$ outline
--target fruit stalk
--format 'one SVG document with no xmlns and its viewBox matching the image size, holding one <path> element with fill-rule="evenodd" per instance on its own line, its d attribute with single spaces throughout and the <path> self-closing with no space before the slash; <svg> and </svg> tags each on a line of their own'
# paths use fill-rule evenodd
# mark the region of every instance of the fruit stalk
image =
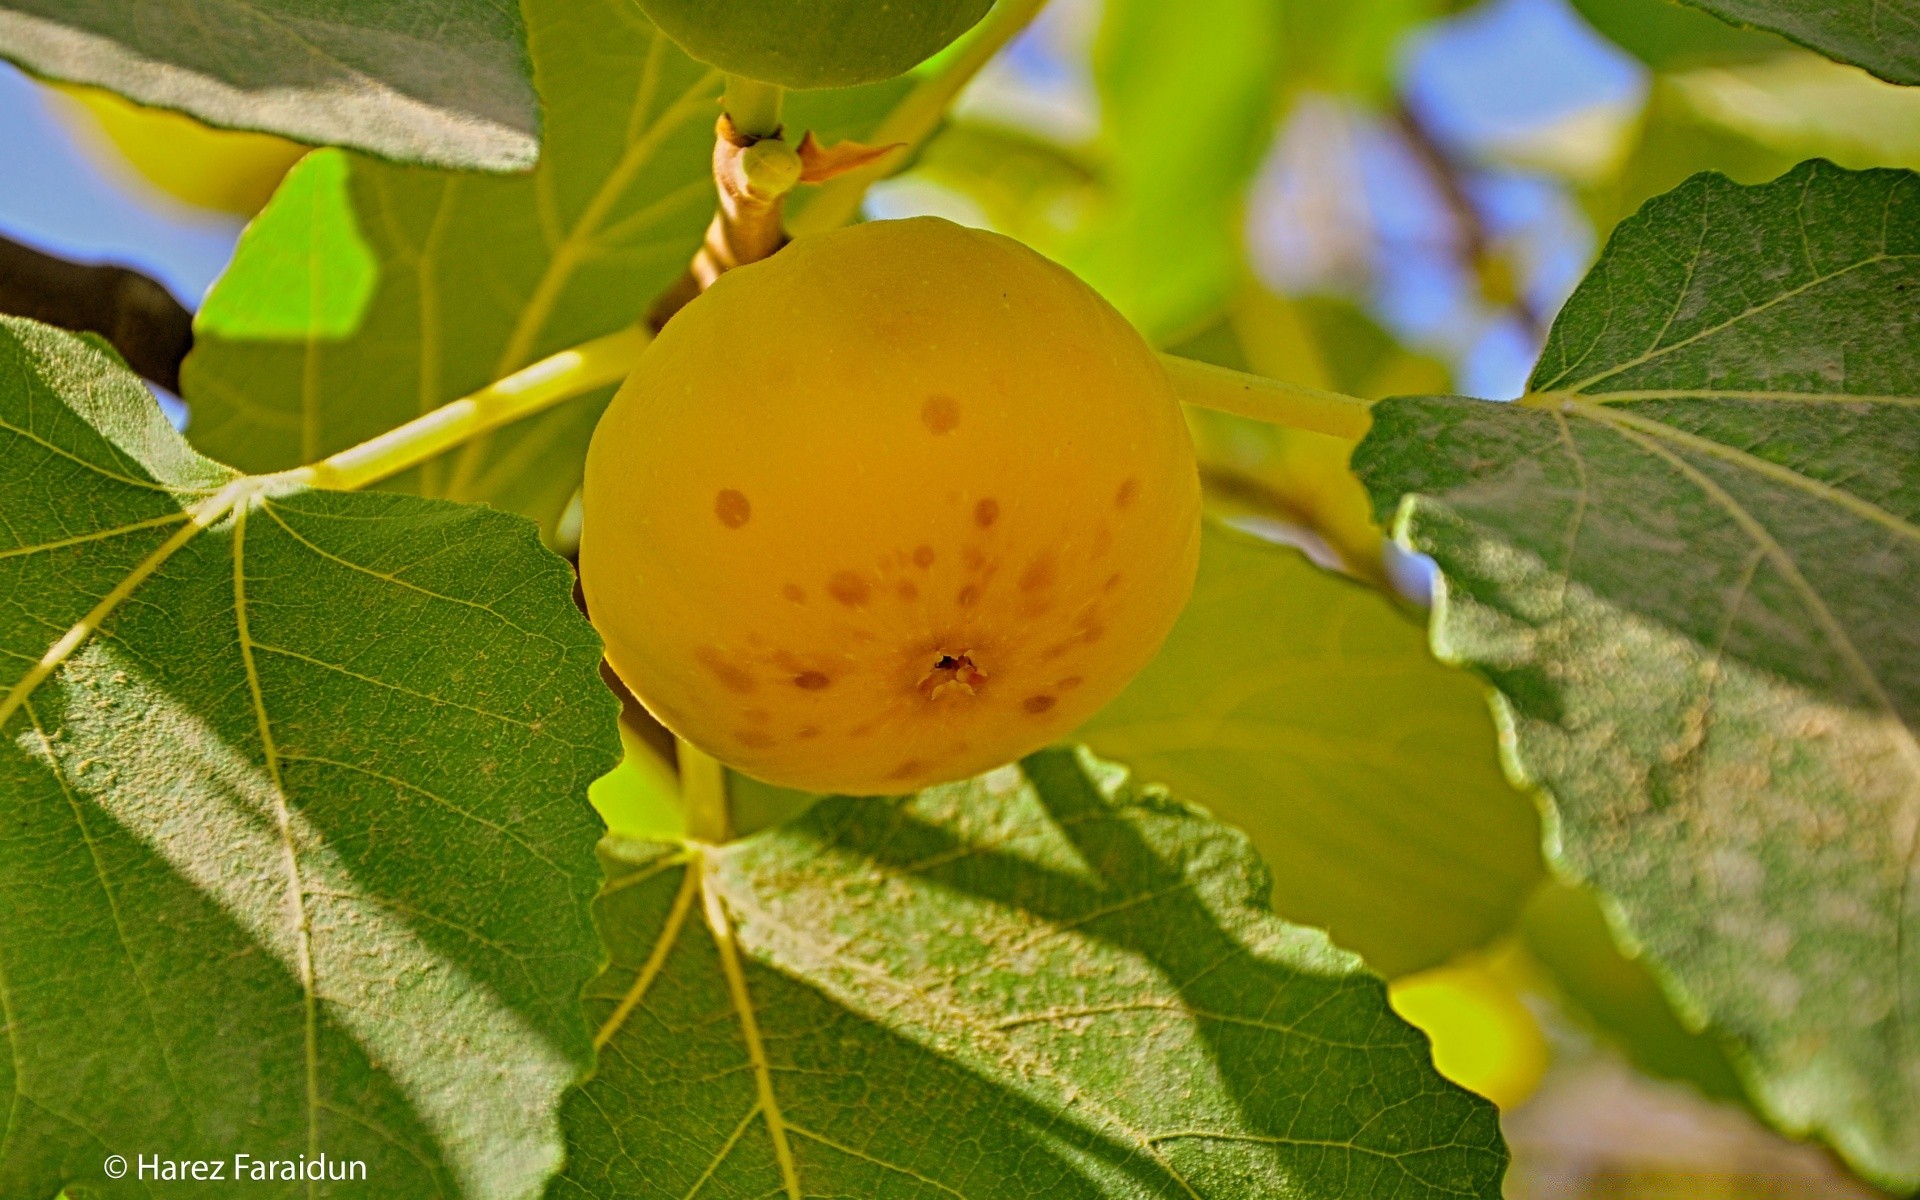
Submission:
<svg viewBox="0 0 1920 1200">
<path fill-rule="evenodd" d="M 686 811 L 688 837 L 694 840 L 718 845 L 730 840 L 733 835 L 731 810 L 726 767 L 706 752 L 685 739 L 675 737 L 683 804 Z"/>
<path fill-rule="evenodd" d="M 648 331 L 635 325 L 547 357 L 468 396 L 458 399 L 374 438 L 288 473 L 287 478 L 326 490 L 353 490 L 384 480 L 481 435 L 598 388 L 623 381 L 652 339 Z M 1159 356 L 1183 402 L 1285 426 L 1351 438 L 1363 436 L 1369 424 L 1367 401 L 1337 393 L 1324 392 L 1164 354 Z"/>
<path fill-rule="evenodd" d="M 679 310 L 729 269 L 768 257 L 788 241 L 782 218 L 784 197 L 801 180 L 802 164 L 798 153 L 776 133 L 760 135 L 743 132 L 726 112 L 716 122 L 713 172 L 719 204 L 702 243 L 687 271 L 660 296 L 649 313 L 648 321 L 656 332 Z"/>
<path fill-rule="evenodd" d="M 544 358 L 468 396 L 449 403 L 374 438 L 289 473 L 288 478 L 323 490 L 355 490 L 411 468 L 485 433 L 601 387 L 622 381 L 651 340 L 650 331 L 635 325 Z"/>
<path fill-rule="evenodd" d="M 751 138 L 772 138 L 780 136 L 783 88 L 737 75 L 729 75 L 726 80 L 723 104 L 725 112 L 737 130 Z"/>
<path fill-rule="evenodd" d="M 1369 401 L 1348 395 L 1319 390 L 1162 353 L 1158 356 L 1182 402 L 1286 427 L 1357 440 L 1365 435 L 1371 424 Z"/>
</svg>

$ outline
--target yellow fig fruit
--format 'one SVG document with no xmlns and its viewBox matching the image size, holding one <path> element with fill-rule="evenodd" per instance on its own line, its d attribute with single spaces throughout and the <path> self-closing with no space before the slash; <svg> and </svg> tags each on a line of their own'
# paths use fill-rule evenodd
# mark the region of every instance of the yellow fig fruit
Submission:
<svg viewBox="0 0 1920 1200">
<path fill-rule="evenodd" d="M 587 602 L 614 669 L 662 723 L 723 761 L 765 781 L 818 792 L 897 793 L 975 774 L 1060 739 L 1113 696 L 1152 658 L 1189 595 L 1198 559 L 1200 494 L 1191 444 L 1169 380 L 1141 336 L 1078 278 L 1011 239 L 931 218 L 877 222 L 800 238 L 768 260 L 731 271 L 671 320 L 602 416 L 586 462 L 579 566 Z"/>
<path fill-rule="evenodd" d="M 1551 1052 L 1543 1032 L 1509 976 L 1498 965 L 1475 956 L 1394 980 L 1390 987 L 1390 1001 L 1397 1014 L 1429 1035 L 1435 1067 L 1449 1079 L 1489 1099 L 1504 1111 L 1516 1108 L 1534 1095 L 1549 1065 Z"/>
<path fill-rule="evenodd" d="M 262 208 L 283 176 L 308 148 L 270 134 L 213 128 L 181 113 L 139 105 L 104 90 L 61 83 L 56 89 L 72 102 L 65 107 L 77 132 L 99 156 L 110 156 L 108 164 L 128 169 L 152 187 L 176 200 L 200 208 L 250 217 Z"/>
</svg>

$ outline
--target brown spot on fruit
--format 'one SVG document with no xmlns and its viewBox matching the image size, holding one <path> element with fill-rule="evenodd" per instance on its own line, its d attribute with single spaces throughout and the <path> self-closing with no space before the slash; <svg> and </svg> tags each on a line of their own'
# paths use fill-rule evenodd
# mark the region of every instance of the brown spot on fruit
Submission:
<svg viewBox="0 0 1920 1200">
<path fill-rule="evenodd" d="M 747 523 L 751 515 L 751 505 L 744 493 L 734 489 L 723 489 L 715 495 L 714 512 L 722 524 L 730 528 L 738 528 Z"/>
<path fill-rule="evenodd" d="M 767 262 L 762 306 L 718 320 L 687 309 L 689 346 L 656 344 L 612 408 L 583 488 L 591 536 L 580 576 L 612 659 L 637 697 L 756 778 L 814 793 L 897 794 L 1020 759 L 1122 688 L 1174 620 L 1193 576 L 1201 493 L 1179 427 L 1177 399 L 1142 342 L 1066 273 L 999 239 L 931 221 L 901 221 L 796 242 Z M 740 424 L 737 405 L 656 403 L 711 391 L 714 346 L 728 347 L 759 393 L 779 397 L 779 421 Z M 970 652 L 989 677 L 969 694 L 957 675 L 937 700 L 916 687 L 941 656 Z M 723 488 L 747 500 L 745 524 L 730 527 L 721 518 Z M 797 321 L 743 340 L 737 333 L 771 310 Z M 1092 603 L 1105 635 L 1090 646 L 1076 620 Z M 733 736 L 742 729 L 770 735 L 772 746 L 752 749 Z M 909 758 L 925 767 L 904 781 L 886 777 Z M 1040 715 L 1021 707 L 1037 694 L 1056 702 Z M 900 239 L 863 256 L 859 238 Z M 1112 532 L 1105 558 L 1092 555 L 1103 524 Z M 998 508 L 991 525 L 975 523 L 985 499 Z M 1130 507 L 1115 503 L 1127 480 L 1138 481 Z M 824 689 L 800 686 L 809 671 L 829 678 Z M 992 345 L 958 333 L 992 327 Z M 717 666 L 695 660 L 700 646 L 717 652 Z M 1072 430 L 1068 447 L 1041 429 Z M 710 302 L 726 306 L 733 291 L 718 288 Z M 1125 572 L 1110 595 L 1102 582 Z M 970 608 L 955 602 L 970 583 Z"/>
<path fill-rule="evenodd" d="M 976 525 L 983 529 L 991 527 L 998 520 L 1000 513 L 1000 507 L 998 501 L 991 497 L 987 497 L 978 501 L 974 507 L 973 518 Z"/>
<path fill-rule="evenodd" d="M 936 435 L 945 434 L 957 426 L 960 416 L 959 403 L 954 397 L 935 393 L 927 398 L 921 407 L 921 419 L 929 431 Z"/>
<path fill-rule="evenodd" d="M 1139 494 L 1140 483 L 1137 478 L 1130 477 L 1119 485 L 1116 495 L 1115 502 L 1117 507 L 1123 509 L 1130 507 Z"/>
<path fill-rule="evenodd" d="M 1032 593 L 1046 589 L 1056 581 L 1056 564 L 1052 552 L 1043 552 L 1034 558 L 1020 577 L 1019 587 L 1023 592 Z"/>
<path fill-rule="evenodd" d="M 887 774 L 887 778 L 897 780 L 903 780 L 919 773 L 926 767 L 919 759 L 909 759 L 902 762 Z"/>
<path fill-rule="evenodd" d="M 851 571 L 840 571 L 830 578 L 827 585 L 828 592 L 835 600 L 849 607 L 860 607 L 869 601 L 871 590 L 869 583 L 861 576 Z"/>
<path fill-rule="evenodd" d="M 793 681 L 796 686 L 804 690 L 822 690 L 829 686 L 831 680 L 829 676 L 819 671 L 805 671 L 795 676 Z"/>
<path fill-rule="evenodd" d="M 1122 577 L 1121 573 L 1116 572 L 1109 576 L 1103 586 L 1103 590 L 1107 592 L 1111 592 L 1117 588 L 1121 581 Z"/>
<path fill-rule="evenodd" d="M 1057 689 L 1064 691 L 1071 690 L 1079 686 L 1083 681 L 1082 677 L 1078 675 L 1072 675 L 1061 679 L 1055 685 Z"/>
<path fill-rule="evenodd" d="M 694 651 L 696 660 L 717 678 L 720 684 L 729 691 L 743 695 L 752 693 L 756 688 L 756 682 L 751 673 L 729 661 L 716 648 L 703 646 Z"/>
<path fill-rule="evenodd" d="M 957 591 L 955 599 L 957 604 L 963 607 L 970 607 L 977 602 L 980 592 L 979 586 L 972 584 L 967 584 Z"/>
<path fill-rule="evenodd" d="M 895 590 L 900 599 L 910 602 L 919 599 L 919 588 L 911 580 L 899 580 L 895 586 Z"/>
<path fill-rule="evenodd" d="M 776 744 L 776 739 L 771 735 L 761 730 L 753 729 L 735 730 L 734 737 L 742 745 L 752 749 L 766 749 Z"/>
<path fill-rule="evenodd" d="M 1047 694 L 1036 694 L 1025 698 L 1022 702 L 1022 709 L 1028 713 L 1036 715 L 1044 713 L 1053 708 L 1056 702 L 1055 697 Z"/>
</svg>

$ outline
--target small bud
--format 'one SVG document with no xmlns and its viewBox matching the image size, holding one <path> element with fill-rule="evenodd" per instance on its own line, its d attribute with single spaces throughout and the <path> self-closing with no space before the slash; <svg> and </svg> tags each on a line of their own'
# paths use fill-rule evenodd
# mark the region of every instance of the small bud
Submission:
<svg viewBox="0 0 1920 1200">
<path fill-rule="evenodd" d="M 801 179 L 802 162 L 798 154 L 785 141 L 771 138 L 758 141 L 741 151 L 740 170 L 749 190 L 758 197 L 770 197 L 782 195 L 791 190 Z"/>
</svg>

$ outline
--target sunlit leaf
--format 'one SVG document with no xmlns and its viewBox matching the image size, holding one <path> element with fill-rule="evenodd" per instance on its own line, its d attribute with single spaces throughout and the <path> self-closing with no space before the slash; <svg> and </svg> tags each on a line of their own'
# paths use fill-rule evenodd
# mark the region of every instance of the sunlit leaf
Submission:
<svg viewBox="0 0 1920 1200">
<path fill-rule="evenodd" d="M 610 841 L 598 917 L 613 963 L 587 994 L 602 1046 L 599 1071 L 566 1106 L 571 1151 L 557 1197 L 1248 1197 L 1497 1197 L 1505 1156 L 1491 1105 L 1445 1082 L 1430 1066 L 1425 1040 L 1390 1012 L 1383 984 L 1318 933 L 1281 923 L 1266 910 L 1267 873 L 1236 833 L 1071 751 L 1052 751 L 981 777 L 903 798 L 829 798 L 795 821 L 719 849 Z"/>
<path fill-rule="evenodd" d="M 524 30 L 518 5 L 485 0 L 347 0 L 321 5 L 291 0 L 140 0 L 0 0 L 0 54 L 46 77 L 105 87 L 142 103 L 185 111 L 216 126 L 272 132 L 306 143 L 346 145 L 401 161 L 459 168 L 523 169 L 532 165 L 540 147 L 536 98 L 528 77 Z"/>
<path fill-rule="evenodd" d="M 1869 1177 L 1908 1188 L 1920 1181 L 1920 858 L 1920 621 L 1920 247 L 1920 178 L 1907 171 L 1848 172 L 1816 161 L 1757 188 L 1700 175 L 1624 222 L 1555 325 L 1525 402 L 1508 406 L 1441 396 L 1382 401 L 1354 463 L 1398 537 L 1440 561 L 1432 640 L 1442 657 L 1473 664 L 1498 686 L 1515 767 L 1555 800 L 1554 848 L 1566 870 L 1606 891 L 1685 1013 L 1740 1045 L 1758 1106 L 1788 1130 L 1818 1132 Z"/>
<path fill-rule="evenodd" d="M 1094 62 L 1102 125 L 1101 141 L 1075 157 L 1091 164 L 1101 187 L 1091 198 L 1081 183 L 1063 179 L 1033 193 L 1039 209 L 1018 219 L 996 221 L 1077 271 L 1156 342 L 1183 333 L 1228 302 L 1244 271 L 1238 233 L 1245 188 L 1272 141 L 1276 118 L 1301 89 L 1331 89 L 1376 99 L 1386 94 L 1395 50 L 1405 31 L 1443 7 L 1434 0 L 1364 0 L 1334 5 L 1304 1 L 1236 0 L 1210 5 L 1165 4 L 1154 0 L 1118 0 L 1105 6 Z M 992 201 L 1002 199 L 1004 163 L 988 158 L 970 184 L 947 161 L 941 183 Z"/>
<path fill-rule="evenodd" d="M 154 1184 L 102 1176 L 106 1155 L 360 1159 L 376 1195 L 534 1197 L 560 1161 L 559 1095 L 591 1062 L 576 998 L 601 959 L 585 909 L 597 881 L 587 784 L 616 761 L 613 702 L 596 676 L 600 644 L 571 603 L 569 573 L 521 518 L 414 497 L 310 492 L 289 481 L 245 478 L 196 454 L 175 434 L 141 383 L 104 350 L 30 322 L 0 319 L 0 813 L 0 1005 L 4 1005 L 6 1119 L 0 1145 L 0 1196 L 147 1195 Z"/>
<path fill-rule="evenodd" d="M 1746 184 L 1770 180 L 1806 158 L 1821 156 L 1849 168 L 1892 166 L 1920 167 L 1920 89 L 1903 88 L 1805 52 L 1797 51 L 1762 62 L 1698 69 L 1655 78 L 1635 143 L 1613 176 L 1588 189 L 1590 210 L 1603 230 L 1699 170 L 1712 169 Z"/>
<path fill-rule="evenodd" d="M 1532 802 L 1504 782 L 1497 757 L 1495 733 L 1479 680 L 1433 661 L 1421 630 L 1378 592 L 1310 565 L 1298 552 L 1210 524 L 1193 598 L 1156 661 L 1078 734 L 1097 751 L 1246 831 L 1274 872 L 1273 908 L 1286 919 L 1322 927 L 1389 976 L 1431 966 L 1508 928 L 1540 874 L 1539 833 Z"/>
<path fill-rule="evenodd" d="M 243 238 L 235 260 L 207 298 L 183 375 L 196 446 L 249 471 L 282 470 L 362 441 L 534 361 L 638 319 L 688 264 L 714 206 L 710 158 L 722 79 L 680 53 L 625 0 L 530 0 L 527 9 L 536 74 L 547 109 L 547 142 L 538 169 L 522 178 L 488 178 L 403 166 L 338 151 L 313 154 L 296 169 Z M 385 485 L 437 497 L 482 501 L 536 518 L 550 536 L 579 482 L 584 450 L 609 388 L 468 444 Z M 880 84 L 795 98 L 787 119 L 830 139 L 863 134 L 904 88 Z"/>
<path fill-rule="evenodd" d="M 1153 339 L 1163 338 L 1222 304 L 1241 271 L 1235 217 L 1241 194 L 1266 147 L 1280 98 L 1282 13 L 1270 0 L 1229 0 L 1217 5 L 1164 4 L 1156 0 L 1118 0 L 1105 6 L 1095 63 L 1106 161 L 1102 171 L 1106 202 L 1095 218 L 1063 241 L 1055 253 Z"/>
<path fill-rule="evenodd" d="M 714 204 L 709 164 L 721 77 L 682 55 L 624 0 L 530 0 L 526 7 L 536 78 L 547 110 L 546 143 L 538 168 L 528 176 L 490 178 L 398 165 L 339 151 L 316 153 L 300 164 L 246 234 L 233 263 L 208 297 L 183 375 L 196 446 L 251 472 L 289 468 L 364 440 L 538 359 L 636 319 L 689 261 Z M 550 531 L 578 483 L 585 443 L 611 391 L 601 391 L 469 444 L 395 481 L 392 485 L 435 497 L 483 501 L 535 517 Z"/>
</svg>

